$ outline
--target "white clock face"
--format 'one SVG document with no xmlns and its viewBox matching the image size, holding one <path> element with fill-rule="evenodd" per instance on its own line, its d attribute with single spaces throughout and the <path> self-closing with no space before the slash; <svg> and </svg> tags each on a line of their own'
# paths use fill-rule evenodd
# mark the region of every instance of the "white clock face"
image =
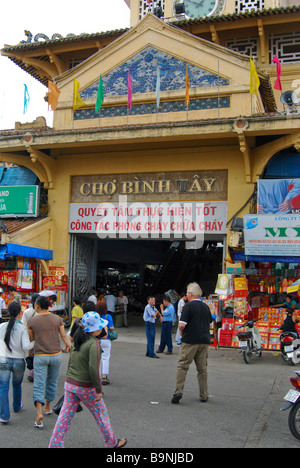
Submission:
<svg viewBox="0 0 300 468">
<path fill-rule="evenodd" d="M 211 14 L 215 9 L 217 5 L 218 1 L 219 0 L 184 0 L 185 9 L 185 13 L 188 17 L 193 18 L 198 18 L 207 16 Z"/>
</svg>

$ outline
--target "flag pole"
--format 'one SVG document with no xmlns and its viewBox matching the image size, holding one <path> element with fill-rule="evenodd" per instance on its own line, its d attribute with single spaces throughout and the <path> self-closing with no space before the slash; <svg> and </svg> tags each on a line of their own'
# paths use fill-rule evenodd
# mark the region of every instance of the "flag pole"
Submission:
<svg viewBox="0 0 300 468">
<path fill-rule="evenodd" d="M 219 62 L 219 58 L 218 60 L 218 121 L 220 118 L 220 75 L 219 72 L 220 74 Z"/>
</svg>

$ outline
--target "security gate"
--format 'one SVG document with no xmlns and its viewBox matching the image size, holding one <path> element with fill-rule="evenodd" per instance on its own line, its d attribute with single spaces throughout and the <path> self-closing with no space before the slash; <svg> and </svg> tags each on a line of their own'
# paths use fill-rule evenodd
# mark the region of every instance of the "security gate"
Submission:
<svg viewBox="0 0 300 468">
<path fill-rule="evenodd" d="M 94 285 L 95 255 L 95 244 L 94 239 L 78 236 L 80 235 L 70 234 L 70 248 L 69 287 L 69 296 L 68 294 L 69 302 L 69 312 L 72 308 L 73 297 L 78 296 L 85 300 L 90 296 L 91 290 Z"/>
</svg>

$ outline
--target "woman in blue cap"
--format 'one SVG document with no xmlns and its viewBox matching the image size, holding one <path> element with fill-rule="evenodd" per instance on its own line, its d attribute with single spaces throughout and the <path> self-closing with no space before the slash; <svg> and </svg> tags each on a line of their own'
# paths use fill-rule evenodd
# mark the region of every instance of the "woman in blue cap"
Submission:
<svg viewBox="0 0 300 468">
<path fill-rule="evenodd" d="M 108 330 L 103 331 L 107 326 L 108 322 L 100 317 L 99 313 L 93 312 L 87 312 L 84 315 L 74 335 L 74 341 L 72 345 L 65 385 L 65 390 L 64 401 L 49 444 L 49 448 L 63 448 L 65 436 L 70 427 L 71 422 L 74 415 L 80 402 L 84 403 L 93 415 L 97 423 L 104 438 L 106 448 L 120 448 L 126 446 L 127 439 L 116 439 L 114 432 L 111 426 L 106 406 L 102 398 L 103 397 L 100 372 L 100 359 L 101 355 L 100 340 L 97 338 Z"/>
</svg>

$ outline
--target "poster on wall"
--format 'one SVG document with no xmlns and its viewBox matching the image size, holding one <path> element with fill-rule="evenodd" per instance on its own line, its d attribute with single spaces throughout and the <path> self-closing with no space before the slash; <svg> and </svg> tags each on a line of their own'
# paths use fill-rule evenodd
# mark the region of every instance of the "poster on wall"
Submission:
<svg viewBox="0 0 300 468">
<path fill-rule="evenodd" d="M 261 215 L 244 215 L 244 221 L 245 255 L 280 256 L 290 256 L 299 257 L 300 247 L 300 213 L 298 214 Z"/>
<path fill-rule="evenodd" d="M 300 178 L 294 179 L 267 179 L 258 181 L 258 191 L 257 214 L 275 214 L 300 213 Z"/>
<path fill-rule="evenodd" d="M 21 289 L 28 290 L 32 290 L 33 288 L 33 271 L 31 270 L 27 270 L 21 269 L 23 270 L 18 270 L 17 287 Z"/>
</svg>

